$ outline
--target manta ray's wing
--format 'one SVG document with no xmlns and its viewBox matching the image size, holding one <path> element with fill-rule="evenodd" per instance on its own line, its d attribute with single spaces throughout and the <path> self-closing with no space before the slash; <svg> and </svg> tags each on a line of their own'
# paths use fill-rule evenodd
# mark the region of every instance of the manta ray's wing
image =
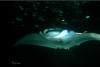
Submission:
<svg viewBox="0 0 100 67">
<path fill-rule="evenodd" d="M 22 38 L 13 45 L 16 46 L 23 44 L 29 44 L 27 45 L 31 44 L 29 45 L 34 45 L 46 47 L 57 49 L 58 48 L 68 49 L 74 46 L 80 45 L 80 44 L 90 40 L 100 40 L 100 34 L 92 33 L 86 33 L 80 34 L 76 34 L 72 37 L 67 39 L 61 40 L 57 40 L 55 41 L 49 40 L 39 34 L 33 34 L 35 33 L 31 34 L 30 34 Z"/>
</svg>

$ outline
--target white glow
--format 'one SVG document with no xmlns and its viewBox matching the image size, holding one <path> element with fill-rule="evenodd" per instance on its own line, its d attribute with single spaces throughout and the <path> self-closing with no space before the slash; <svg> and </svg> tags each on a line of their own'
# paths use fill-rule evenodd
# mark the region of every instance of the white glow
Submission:
<svg viewBox="0 0 100 67">
<path fill-rule="evenodd" d="M 68 35 L 68 31 L 67 30 L 63 30 L 59 35 L 55 36 L 55 38 L 60 38 L 66 36 L 64 35 Z"/>
<path fill-rule="evenodd" d="M 53 37 L 59 35 L 60 32 L 55 32 L 57 31 L 53 32 L 50 32 L 46 35 L 49 37 Z"/>
</svg>

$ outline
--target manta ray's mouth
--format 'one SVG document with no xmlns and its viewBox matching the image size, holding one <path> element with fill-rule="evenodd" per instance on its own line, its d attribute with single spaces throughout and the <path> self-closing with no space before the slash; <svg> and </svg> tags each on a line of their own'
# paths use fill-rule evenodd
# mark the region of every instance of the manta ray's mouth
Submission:
<svg viewBox="0 0 100 67">
<path fill-rule="evenodd" d="M 42 32 L 39 33 L 44 36 L 46 39 L 53 40 L 60 40 L 58 39 L 63 40 L 70 38 L 72 36 L 74 36 L 72 35 L 76 33 L 73 31 L 69 31 L 65 29 L 64 30 L 59 28 L 56 29 L 54 28 L 55 29 L 51 28 L 50 29 L 46 29 Z"/>
</svg>

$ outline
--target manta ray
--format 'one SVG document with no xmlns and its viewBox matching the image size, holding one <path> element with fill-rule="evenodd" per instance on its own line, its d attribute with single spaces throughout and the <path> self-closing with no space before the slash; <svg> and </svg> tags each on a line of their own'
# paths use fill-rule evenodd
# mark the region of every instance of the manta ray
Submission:
<svg viewBox="0 0 100 67">
<path fill-rule="evenodd" d="M 14 46 L 23 45 L 33 45 L 45 47 L 50 48 L 57 49 L 57 48 L 61 49 L 59 48 L 64 49 L 70 49 L 71 47 L 78 46 L 83 43 L 90 40 L 100 40 L 100 34 L 96 33 L 85 33 L 87 32 L 83 33 L 79 33 L 72 31 L 74 30 L 70 30 L 64 29 L 64 30 L 60 28 L 54 28 L 56 29 L 52 28 L 48 28 L 50 29 L 46 29 L 42 31 L 41 31 L 38 33 L 32 33 L 27 35 L 23 37 L 14 44 Z"/>
</svg>

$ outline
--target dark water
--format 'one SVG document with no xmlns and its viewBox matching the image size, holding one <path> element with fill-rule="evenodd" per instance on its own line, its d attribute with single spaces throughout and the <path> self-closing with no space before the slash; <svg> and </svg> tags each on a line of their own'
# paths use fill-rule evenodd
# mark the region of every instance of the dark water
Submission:
<svg viewBox="0 0 100 67">
<path fill-rule="evenodd" d="M 99 63 L 98 61 L 100 58 L 100 42 L 96 41 L 92 41 L 82 44 L 82 46 L 74 47 L 72 49 L 68 50 L 58 49 L 56 50 L 42 47 L 36 46 L 26 46 L 12 47 L 12 45 L 22 37 L 30 33 L 37 33 L 42 30 L 49 27 L 58 27 L 65 28 L 73 30 L 77 32 L 82 32 L 87 31 L 89 32 L 100 33 L 100 28 L 99 24 L 100 20 L 100 12 L 99 8 L 100 6 L 100 2 L 93 2 L 89 1 L 84 3 L 83 4 L 82 1 L 78 7 L 79 2 L 0 2 L 2 16 L 3 20 L 2 21 L 3 23 L 4 21 L 6 30 L 8 43 L 9 51 L 10 54 L 7 55 L 11 58 L 9 58 L 9 64 L 13 60 L 22 64 L 41 64 L 45 65 L 46 64 L 57 66 L 66 66 L 69 64 L 92 64 Z M 85 18 L 86 16 L 90 16 L 89 20 Z"/>
</svg>

